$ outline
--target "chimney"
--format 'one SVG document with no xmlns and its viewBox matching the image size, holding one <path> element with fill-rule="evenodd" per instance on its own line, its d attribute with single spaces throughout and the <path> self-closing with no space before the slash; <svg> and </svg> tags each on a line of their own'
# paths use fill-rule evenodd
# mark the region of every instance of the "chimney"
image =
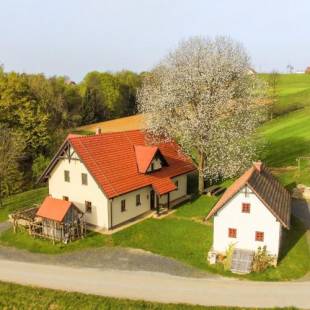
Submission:
<svg viewBox="0 0 310 310">
<path fill-rule="evenodd" d="M 96 135 L 100 135 L 101 133 L 101 128 L 97 127 L 96 130 Z"/>
<path fill-rule="evenodd" d="M 256 161 L 258 162 L 254 162 L 253 164 L 256 169 L 259 173 L 262 171 L 262 167 L 263 165 L 261 161 Z"/>
</svg>

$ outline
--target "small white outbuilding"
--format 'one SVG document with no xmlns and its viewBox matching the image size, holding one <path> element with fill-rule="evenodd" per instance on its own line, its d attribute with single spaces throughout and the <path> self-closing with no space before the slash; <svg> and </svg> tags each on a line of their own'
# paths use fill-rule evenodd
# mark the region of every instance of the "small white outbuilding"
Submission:
<svg viewBox="0 0 310 310">
<path fill-rule="evenodd" d="M 207 220 L 214 215 L 214 226 L 213 247 L 212 251 L 215 253 L 225 253 L 230 244 L 234 244 L 235 249 L 255 251 L 260 247 L 266 246 L 268 252 L 277 258 L 280 250 L 282 234 L 282 229 L 290 229 L 291 203 L 291 198 L 290 194 L 261 162 L 257 162 L 228 188 L 221 198 L 208 215 Z"/>
</svg>

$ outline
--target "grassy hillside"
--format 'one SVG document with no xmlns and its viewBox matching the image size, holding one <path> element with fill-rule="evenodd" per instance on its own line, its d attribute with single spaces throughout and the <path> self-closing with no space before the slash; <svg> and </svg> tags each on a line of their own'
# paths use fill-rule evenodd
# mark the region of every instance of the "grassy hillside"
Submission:
<svg viewBox="0 0 310 310">
<path fill-rule="evenodd" d="M 3 206 L 0 210 L 0 222 L 2 222 L 8 219 L 8 215 L 13 212 L 19 209 L 29 208 L 33 206 L 34 204 L 38 204 L 42 202 L 45 197 L 48 193 L 48 191 L 46 187 L 36 189 L 25 192 L 15 195 L 9 197 L 5 199 L 4 198 Z"/>
<path fill-rule="evenodd" d="M 302 74 L 280 74 L 278 80 L 276 90 L 278 97 L 274 106 L 273 107 L 273 114 L 277 116 L 299 109 L 306 107 L 310 107 L 310 75 Z M 267 83 L 270 79 L 270 75 L 266 74 L 262 74 L 261 76 Z"/>
<path fill-rule="evenodd" d="M 301 170 L 297 170 L 297 159 L 302 156 L 310 156 L 310 75 L 300 74 L 285 74 L 279 76 L 279 80 L 277 88 L 277 92 L 278 98 L 272 109 L 275 113 L 281 115 L 266 123 L 259 131 L 260 136 L 265 139 L 266 147 L 262 155 L 262 159 L 266 162 L 268 166 L 286 168 L 279 172 L 280 179 L 286 184 L 293 183 L 302 183 L 310 185 L 310 161 L 304 162 Z M 261 75 L 268 82 L 269 75 Z"/>
<path fill-rule="evenodd" d="M 283 167 L 291 165 L 296 165 L 296 159 L 300 156 L 310 156 L 310 109 L 308 108 L 286 114 L 271 121 L 266 124 L 261 128 L 260 133 L 263 136 L 267 143 L 263 158 L 267 164 L 273 167 Z"/>
</svg>

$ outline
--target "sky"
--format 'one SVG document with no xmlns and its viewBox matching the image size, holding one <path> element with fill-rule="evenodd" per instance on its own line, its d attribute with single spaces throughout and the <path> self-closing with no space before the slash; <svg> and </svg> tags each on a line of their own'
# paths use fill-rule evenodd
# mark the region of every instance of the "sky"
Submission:
<svg viewBox="0 0 310 310">
<path fill-rule="evenodd" d="M 4 66 L 5 70 L 32 73 L 44 73 L 48 76 L 55 75 L 65 75 L 78 82 L 90 71 L 116 71 L 127 69 L 139 72 L 152 69 L 165 55 L 177 47 L 178 42 L 192 36 L 200 36 L 213 37 L 217 35 L 227 35 L 243 44 L 251 58 L 253 67 L 260 72 L 266 72 L 274 70 L 285 71 L 289 63 L 298 71 L 303 71 L 310 63 L 310 0 L 130 0 L 0 0 L 0 61 Z"/>
</svg>

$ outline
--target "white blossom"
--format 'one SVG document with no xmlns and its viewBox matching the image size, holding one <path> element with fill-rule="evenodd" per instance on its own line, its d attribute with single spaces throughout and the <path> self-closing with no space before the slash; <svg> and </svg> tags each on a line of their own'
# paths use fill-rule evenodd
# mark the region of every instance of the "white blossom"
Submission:
<svg viewBox="0 0 310 310">
<path fill-rule="evenodd" d="M 240 44 L 227 37 L 218 37 L 214 39 L 194 37 L 186 41 L 181 42 L 178 48 L 163 59 L 145 79 L 141 88 L 138 92 L 138 107 L 140 112 L 145 114 L 147 131 L 151 136 L 166 140 L 175 139 L 184 151 L 195 158 L 201 179 L 205 177 L 213 178 L 234 176 L 247 166 L 255 158 L 256 150 L 253 134 L 258 126 L 264 119 L 264 106 L 261 99 L 264 94 L 264 83 L 254 75 L 249 75 L 248 70 L 251 66 L 249 58 L 244 49 Z"/>
</svg>

